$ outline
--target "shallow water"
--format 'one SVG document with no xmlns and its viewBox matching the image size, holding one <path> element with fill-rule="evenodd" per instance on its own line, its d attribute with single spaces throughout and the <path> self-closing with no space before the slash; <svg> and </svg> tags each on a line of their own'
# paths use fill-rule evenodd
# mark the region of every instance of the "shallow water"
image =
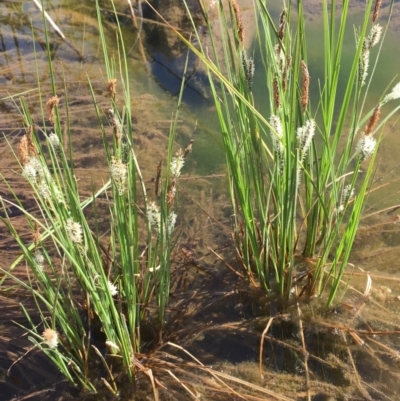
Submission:
<svg viewBox="0 0 400 401">
<path fill-rule="evenodd" d="M 196 252 L 196 258 L 203 260 L 206 269 L 218 272 L 219 280 L 205 280 L 208 276 L 198 270 L 187 272 L 187 281 L 182 284 L 183 290 L 201 291 L 204 295 L 188 306 L 190 313 L 176 318 L 176 342 L 184 345 L 206 364 L 266 388 L 271 388 L 294 399 L 305 399 L 305 367 L 302 355 L 297 309 L 293 307 L 287 318 L 279 318 L 270 328 L 274 338 L 267 338 L 263 353 L 263 378 L 259 377 L 257 361 L 261 334 L 268 323 L 267 316 L 275 306 L 264 306 L 262 297 L 243 288 L 234 279 L 225 276 L 215 259 L 208 254 L 207 246 L 227 243 L 230 237 L 229 226 L 230 209 L 225 190 L 226 179 L 215 175 L 223 172 L 224 160 L 211 102 L 189 88 L 181 116 L 178 139 L 183 147 L 197 125 L 194 151 L 187 169 L 193 177 L 193 190 L 182 183 L 183 242 Z M 308 351 L 322 360 L 310 358 L 307 368 L 311 373 L 313 400 L 341 399 L 345 396 L 362 399 L 365 382 L 377 387 L 371 399 L 379 399 L 379 392 L 388 386 L 388 399 L 395 399 L 398 389 L 397 345 L 394 338 L 387 336 L 371 335 L 380 345 L 369 342 L 367 347 L 357 343 L 358 332 L 373 327 L 372 331 L 399 330 L 395 321 L 400 308 L 399 265 L 400 243 L 397 226 L 392 223 L 397 212 L 374 215 L 376 211 L 400 202 L 397 180 L 400 145 L 397 127 L 386 128 L 378 159 L 377 182 L 382 187 L 371 195 L 365 221 L 355 245 L 352 261 L 372 274 L 385 274 L 385 279 L 372 278 L 374 285 L 372 295 L 365 304 L 362 295 L 367 277 L 362 273 L 359 283 L 353 284 L 362 294 L 350 290 L 344 301 L 348 308 L 342 307 L 323 320 L 313 317 L 312 310 L 319 308 L 312 303 L 304 309 L 305 339 Z M 81 149 L 77 162 L 79 175 L 99 185 L 107 172 L 102 163 L 101 140 L 89 112 L 92 108 L 87 83 L 89 76 L 104 108 L 109 103 L 102 98 L 105 80 L 96 17 L 90 1 L 59 1 L 44 1 L 45 7 L 73 46 L 63 42 L 54 32 L 50 32 L 51 48 L 61 100 L 68 94 L 71 107 L 71 119 L 74 129 L 74 145 Z M 43 26 L 40 13 L 31 2 L 0 2 L 0 86 L 1 130 L 12 144 L 16 143 L 23 131 L 18 109 L 18 96 L 23 92 L 40 126 L 37 84 L 37 71 L 42 83 L 45 100 L 50 94 L 49 73 L 45 50 Z M 138 131 L 136 145 L 147 176 L 152 178 L 157 161 L 164 156 L 171 116 L 177 100 L 165 90 L 170 77 L 164 68 L 171 60 L 165 61 L 160 74 L 160 52 L 154 60 L 146 57 L 145 63 L 136 41 L 136 36 L 128 22 L 124 29 L 127 43 L 133 46 L 129 54 L 129 65 L 135 123 Z M 396 25 L 388 34 L 366 108 L 373 106 L 391 80 L 399 71 L 398 31 Z M 315 87 L 322 74 L 320 24 L 313 1 L 305 1 L 313 12 L 308 17 L 311 22 L 309 30 L 309 50 L 310 74 Z M 0 171 L 18 185 L 20 179 L 7 147 L 1 149 Z M 9 238 L 1 233 L 1 264 L 7 263 L 15 250 Z M 115 23 L 111 17 L 106 24 L 106 35 L 112 49 L 116 50 Z M 263 98 L 261 73 L 256 75 L 255 97 Z M 27 387 L 17 382 L 14 391 L 24 394 L 35 387 L 31 381 Z M 350 22 L 347 53 L 351 54 L 354 41 Z M 13 358 L 2 360 L 2 374 Z M 353 356 L 357 369 L 346 371 Z M 14 357 L 23 353 L 22 348 L 9 353 Z M 57 379 L 52 375 L 46 379 L 49 386 Z M 2 336 L 7 337 L 9 328 L 2 328 Z M 357 22 L 357 11 L 349 19 Z M 7 188 L 0 187 L 1 195 L 7 193 Z M 335 354 L 337 359 L 323 362 Z M 324 381 L 327 387 L 317 392 Z M 354 327 L 353 333 L 342 327 Z M 169 89 L 176 93 L 176 83 Z M 198 205 L 210 215 L 212 219 L 199 209 Z M 223 224 L 223 229 L 211 219 Z"/>
</svg>

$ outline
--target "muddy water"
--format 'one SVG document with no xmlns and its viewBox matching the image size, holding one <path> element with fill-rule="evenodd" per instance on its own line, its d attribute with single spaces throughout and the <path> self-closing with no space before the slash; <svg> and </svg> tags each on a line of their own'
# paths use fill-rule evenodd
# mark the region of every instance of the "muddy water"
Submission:
<svg viewBox="0 0 400 401">
<path fill-rule="evenodd" d="M 223 173 L 223 159 L 212 104 L 207 98 L 207 91 L 200 94 L 189 87 L 178 130 L 178 141 L 183 147 L 192 134 L 197 120 L 196 139 L 192 160 L 187 166 L 192 176 L 181 183 L 182 244 L 195 251 L 197 267 L 189 268 L 178 288 L 198 294 L 186 306 L 186 316 L 175 315 L 175 327 L 169 338 L 190 350 L 205 363 L 226 374 L 230 374 L 286 396 L 290 399 L 302 399 L 310 395 L 314 400 L 367 399 L 395 399 L 398 392 L 397 337 L 378 334 L 399 329 L 396 321 L 400 306 L 399 266 L 400 238 L 395 217 L 398 211 L 375 214 L 381 209 L 400 203 L 397 165 L 400 148 L 397 127 L 390 125 L 386 130 L 379 154 L 376 181 L 379 191 L 372 193 L 366 213 L 368 217 L 360 230 L 352 260 L 359 278 L 354 282 L 341 307 L 322 319 L 314 317 L 318 307 L 311 303 L 303 309 L 305 348 L 312 354 L 305 365 L 298 311 L 295 307 L 270 325 L 262 352 L 263 371 L 260 377 L 257 363 L 261 334 L 269 323 L 267 318 L 259 317 L 275 314 L 274 308 L 259 294 L 253 293 L 223 271 L 206 247 L 221 243 L 221 254 L 230 238 L 229 227 L 230 208 L 225 190 L 226 180 L 218 175 Z M 105 96 L 105 80 L 96 18 L 91 1 L 59 1 L 44 1 L 45 8 L 68 39 L 68 44 L 50 30 L 51 54 L 55 70 L 62 115 L 66 118 L 65 100 L 68 95 L 74 146 L 81 151 L 76 155 L 77 173 L 88 184 L 81 187 L 89 193 L 92 184 L 98 186 L 107 175 L 87 83 L 88 77 L 92 82 L 101 107 L 108 108 L 109 101 Z M 18 109 L 18 97 L 23 93 L 39 126 L 45 131 L 45 124 L 41 122 L 37 80 L 39 74 L 44 99 L 50 96 L 49 68 L 46 60 L 45 37 L 40 13 L 31 2 L 6 1 L 0 3 L 1 34 L 0 39 L 0 129 L 14 147 L 24 131 Z M 138 39 L 128 20 L 123 28 L 129 52 L 130 83 L 132 88 L 133 112 L 137 134 L 135 143 L 145 175 L 149 180 L 155 175 L 155 165 L 165 154 L 166 139 L 176 99 L 165 90 L 171 77 L 159 74 L 160 58 L 153 58 L 140 50 Z M 35 355 L 13 375 L 8 399 L 37 390 L 49 389 L 48 399 L 54 399 L 54 390 L 60 394 L 64 389 L 52 386 L 59 378 L 39 355 Z M 392 78 L 399 72 L 400 56 L 398 41 L 400 17 L 388 33 L 367 106 L 372 107 Z M 322 75 L 319 1 L 305 0 L 309 25 L 310 72 L 314 85 Z M 7 353 L 0 353 L 0 380 L 13 361 L 24 353 L 25 341 L 14 339 L 10 325 L 2 327 L 1 333 Z M 18 194 L 29 203 L 22 179 L 6 145 L 2 139 L 0 166 L 1 173 L 18 187 Z M 3 267 L 17 254 L 16 246 L 1 229 L 0 246 L 1 263 Z M 117 49 L 115 24 L 104 3 L 105 29 L 110 49 Z M 24 296 L 1 299 L 8 310 L 7 321 L 15 319 L 16 305 Z M 362 297 L 368 277 L 357 268 L 370 271 L 373 285 L 368 302 Z M 29 380 L 24 370 L 32 374 L 35 364 L 42 369 L 34 380 Z M 350 26 L 346 52 L 351 54 L 354 42 Z M 350 18 L 357 22 L 359 2 L 354 2 Z M 277 17 L 281 11 L 273 1 L 269 3 Z M 0 183 L 0 195 L 6 195 L 9 191 Z M 193 289 L 193 277 L 203 284 Z M 261 399 L 276 399 L 270 395 L 260 393 Z M 75 398 L 67 388 L 64 397 Z M 255 90 L 255 96 L 262 99 L 263 93 Z M 218 398 L 214 392 L 208 399 L 234 399 Z M 263 77 L 259 73 L 256 77 L 261 84 Z M 35 399 L 43 399 L 43 394 L 39 394 Z M 306 371 L 310 375 L 307 386 Z M 202 391 L 207 394 L 207 385 Z"/>
</svg>

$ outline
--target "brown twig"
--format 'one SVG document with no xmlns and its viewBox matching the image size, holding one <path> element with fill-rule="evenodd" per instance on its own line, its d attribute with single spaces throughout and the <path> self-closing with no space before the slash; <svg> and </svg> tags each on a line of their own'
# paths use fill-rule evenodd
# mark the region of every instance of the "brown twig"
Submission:
<svg viewBox="0 0 400 401">
<path fill-rule="evenodd" d="M 208 248 L 210 251 L 212 253 L 220 260 L 236 275 L 242 278 L 244 278 L 244 275 L 239 272 L 227 262 L 217 253 L 212 249 L 209 246 Z"/>
</svg>

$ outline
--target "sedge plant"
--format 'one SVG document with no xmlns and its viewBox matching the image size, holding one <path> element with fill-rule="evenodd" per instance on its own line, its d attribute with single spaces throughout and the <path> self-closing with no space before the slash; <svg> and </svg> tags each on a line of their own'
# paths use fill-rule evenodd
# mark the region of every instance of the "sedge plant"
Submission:
<svg viewBox="0 0 400 401">
<path fill-rule="evenodd" d="M 221 130 L 227 165 L 234 235 L 238 258 L 253 284 L 262 288 L 268 293 L 278 293 L 287 303 L 296 284 L 300 294 L 311 296 L 326 294 L 326 306 L 330 306 L 334 301 L 344 274 L 373 177 L 375 157 L 384 124 L 399 107 L 380 117 L 386 103 L 400 97 L 400 84 L 383 94 L 371 111 L 365 111 L 365 101 L 375 68 L 369 67 L 373 62 L 377 63 L 385 30 L 379 23 L 379 1 L 367 0 L 359 27 L 348 27 L 349 0 L 341 1 L 339 13 L 337 2 L 321 0 L 323 24 L 323 75 L 319 80 L 318 93 L 310 93 L 310 81 L 306 26 L 302 0 L 284 2 L 279 20 L 274 21 L 268 9 L 268 2 L 254 0 L 259 60 L 254 61 L 245 46 L 245 30 L 236 0 L 201 3 L 210 38 L 211 45 L 206 48 L 193 46 L 181 35 L 182 40 L 202 59 L 207 70 Z M 344 69 L 345 31 L 349 29 L 354 29 L 353 54 L 349 69 Z M 253 81 L 255 68 L 265 86 L 262 98 L 258 100 L 253 94 Z M 218 9 L 218 22 L 214 23 L 210 16 L 211 8 L 213 16 Z M 390 15 L 394 1 L 390 5 Z"/>
<path fill-rule="evenodd" d="M 98 391 L 103 384 L 115 394 L 119 391 L 118 386 L 127 376 L 133 384 L 138 361 L 136 355 L 142 351 L 141 328 L 144 322 L 152 326 L 154 333 L 153 343 L 158 343 L 165 324 L 170 285 L 171 252 L 176 242 L 176 181 L 180 174 L 192 143 L 183 151 L 174 152 L 174 141 L 178 112 L 172 122 L 168 144 L 166 173 L 161 174 L 161 163 L 157 175 L 157 190 L 149 196 L 135 151 L 128 69 L 123 37 L 118 28 L 118 54 L 109 55 L 101 19 L 100 8 L 96 1 L 101 45 L 105 62 L 105 87 L 109 101 L 109 108 L 105 113 L 99 106 L 99 100 L 89 80 L 88 90 L 92 97 L 94 115 L 98 121 L 98 141 L 102 138 L 108 175 L 103 186 L 86 198 L 81 194 L 85 190 L 75 176 L 73 139 L 74 127 L 70 125 L 68 95 L 61 104 L 56 92 L 67 88 L 57 87 L 49 47 L 48 52 L 52 94 L 48 96 L 41 92 L 41 82 L 38 83 L 42 116 L 42 126 L 35 125 L 24 97 L 17 104 L 24 124 L 25 134 L 20 140 L 17 156 L 21 172 L 37 205 L 34 211 L 28 211 L 14 189 L 3 179 L 9 190 L 10 196 L 0 198 L 3 214 L 2 221 L 20 246 L 21 256 L 9 269 L 1 269 L 5 276 L 31 292 L 38 311 L 30 314 L 22 304 L 29 324 L 25 327 L 34 346 L 43 350 L 68 380 L 90 391 Z M 32 241 L 27 240 L 8 213 L 10 205 L 20 211 L 32 233 Z M 27 278 L 22 279 L 13 273 L 15 267 L 22 262 L 26 264 Z M 60 108 L 67 109 L 66 118 L 60 116 Z M 95 221 L 86 213 L 90 209 Z M 102 382 L 97 376 L 101 370 Z"/>
</svg>

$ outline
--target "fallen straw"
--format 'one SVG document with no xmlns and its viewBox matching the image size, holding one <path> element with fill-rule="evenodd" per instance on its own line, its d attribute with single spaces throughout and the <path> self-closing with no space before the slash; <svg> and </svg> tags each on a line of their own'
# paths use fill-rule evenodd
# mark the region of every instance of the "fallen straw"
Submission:
<svg viewBox="0 0 400 401">
<path fill-rule="evenodd" d="M 33 1 L 39 10 L 43 13 L 47 20 L 60 37 L 64 40 L 66 40 L 66 38 L 65 36 L 60 29 L 55 23 L 49 15 L 45 10 L 43 10 L 42 6 L 38 0 L 33 0 Z"/>
<path fill-rule="evenodd" d="M 38 9 L 42 12 L 46 19 L 52 27 L 64 42 L 74 50 L 78 55 L 80 59 L 84 58 L 80 51 L 75 47 L 73 43 L 68 40 L 61 30 L 56 24 L 50 16 L 42 7 L 41 3 L 37 0 L 32 0 Z"/>
</svg>

